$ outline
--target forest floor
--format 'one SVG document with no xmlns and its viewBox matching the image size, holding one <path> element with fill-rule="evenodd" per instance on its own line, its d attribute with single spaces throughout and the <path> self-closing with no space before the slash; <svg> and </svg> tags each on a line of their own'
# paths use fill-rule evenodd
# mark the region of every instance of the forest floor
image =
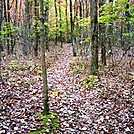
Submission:
<svg viewBox="0 0 134 134">
<path fill-rule="evenodd" d="M 55 130 L 55 134 L 134 134 L 134 93 L 133 89 L 134 78 L 133 73 L 127 73 L 123 70 L 119 69 L 115 71 L 111 70 L 104 73 L 101 69 L 103 75 L 97 77 L 89 76 L 86 80 L 87 75 L 82 74 L 78 71 L 74 73 L 73 69 L 78 66 L 75 63 L 76 58 L 72 57 L 72 52 L 71 45 L 65 44 L 63 49 L 57 50 L 56 55 L 51 55 L 47 61 L 48 71 L 47 69 L 48 77 L 49 101 L 50 111 L 58 113 L 59 118 L 60 122 L 59 128 Z M 17 58 L 11 57 L 9 58 L 5 58 L 2 62 L 2 70 L 3 82 L 0 86 L 0 134 L 26 134 L 32 129 L 41 126 L 37 118 L 37 113 L 41 113 L 43 108 L 42 85 L 42 73 L 40 65 L 40 60 L 21 58 Z M 53 62 L 52 66 L 49 62 Z M 57 57 L 57 59 L 53 58 L 53 57 Z"/>
</svg>

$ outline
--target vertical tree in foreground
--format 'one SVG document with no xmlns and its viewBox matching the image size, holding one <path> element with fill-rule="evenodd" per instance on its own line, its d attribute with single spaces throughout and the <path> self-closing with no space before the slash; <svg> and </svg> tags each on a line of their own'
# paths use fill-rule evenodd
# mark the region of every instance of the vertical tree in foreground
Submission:
<svg viewBox="0 0 134 134">
<path fill-rule="evenodd" d="M 1 70 L 1 55 L 2 49 L 2 45 L 1 32 L 2 18 L 2 0 L 0 0 L 0 83 L 2 81 Z"/>
<path fill-rule="evenodd" d="M 49 50 L 49 35 L 48 37 L 49 32 L 49 28 L 48 24 L 49 18 L 48 20 L 49 16 L 49 2 L 47 0 L 45 3 L 45 17 L 44 15 L 45 18 L 44 19 L 46 24 L 45 25 L 45 45 L 47 50 Z"/>
<path fill-rule="evenodd" d="M 74 38 L 74 22 L 73 17 L 72 4 L 72 0 L 70 0 L 70 18 L 71 32 L 71 39 L 73 51 L 73 56 L 76 56 L 75 41 Z"/>
<path fill-rule="evenodd" d="M 100 41 L 99 41 L 101 48 L 101 61 L 103 65 L 106 65 L 106 49 L 105 40 L 105 36 L 106 32 L 105 34 L 106 29 L 105 28 L 105 24 L 103 23 L 99 23 L 99 31 Z M 99 3 L 99 10 L 102 5 L 103 7 L 104 2 L 105 1 L 101 0 Z M 100 9 L 99 13 L 99 17 L 102 11 Z"/>
<path fill-rule="evenodd" d="M 7 13 L 7 24 L 6 22 L 8 30 L 12 29 L 11 28 L 10 21 L 10 11 L 9 13 L 10 9 L 10 5 L 9 0 L 7 0 L 6 6 L 7 8 L 6 14 Z M 9 55 L 10 53 L 10 35 L 11 34 L 7 33 L 7 51 Z M 9 12 L 7 12 L 7 11 L 8 11 Z"/>
<path fill-rule="evenodd" d="M 68 16 L 68 0 L 66 0 L 66 6 L 65 10 L 66 22 L 66 33 L 67 31 L 66 36 L 66 41 L 69 42 L 69 29 Z"/>
<path fill-rule="evenodd" d="M 44 107 L 43 114 L 48 114 L 49 112 L 48 99 L 48 95 L 47 80 L 47 74 L 46 69 L 45 54 L 45 50 L 46 48 L 44 42 L 44 35 L 45 37 L 44 32 L 44 1 L 42 0 L 40 0 L 40 41 L 42 53 L 42 65 L 43 79 L 43 89 L 44 103 Z"/>
<path fill-rule="evenodd" d="M 62 34 L 62 18 L 61 5 L 61 1 L 59 1 L 59 18 L 60 16 L 59 25 L 60 33 L 60 37 L 61 49 L 63 47 Z"/>
<path fill-rule="evenodd" d="M 24 30 L 24 43 L 22 47 L 23 53 L 26 57 L 28 50 L 27 51 L 28 45 L 27 47 L 28 43 L 29 37 L 28 39 L 29 33 L 29 29 L 30 31 L 29 27 L 30 17 L 29 13 L 30 7 L 30 2 L 27 0 L 25 0 L 25 5 L 26 3 L 25 8 L 25 17 Z"/>
<path fill-rule="evenodd" d="M 58 17 L 57 4 L 56 0 L 54 0 L 55 11 L 56 23 L 56 31 L 55 35 L 56 33 L 55 41 L 55 45 L 57 45 L 58 41 L 58 32 L 57 34 L 58 26 L 58 18 L 57 20 Z"/>
<path fill-rule="evenodd" d="M 34 16 L 35 24 L 34 25 L 35 29 L 35 33 L 34 46 L 34 52 L 35 56 L 38 56 L 38 50 L 39 40 L 38 27 L 38 13 L 39 15 L 38 11 L 38 7 L 39 5 L 37 0 L 34 0 Z"/>
<path fill-rule="evenodd" d="M 93 75 L 97 75 L 98 69 L 98 15 L 97 4 L 98 0 L 90 0 L 90 15 L 91 19 L 90 17 L 91 21 L 90 35 L 91 41 L 91 56 L 90 54 L 91 60 L 91 64 L 90 73 Z"/>
</svg>

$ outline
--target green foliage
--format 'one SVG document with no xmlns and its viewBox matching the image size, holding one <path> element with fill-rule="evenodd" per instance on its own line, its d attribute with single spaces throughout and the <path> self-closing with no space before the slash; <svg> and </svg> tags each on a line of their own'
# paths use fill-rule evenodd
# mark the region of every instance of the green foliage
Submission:
<svg viewBox="0 0 134 134">
<path fill-rule="evenodd" d="M 44 25 L 45 27 L 49 27 L 49 23 L 45 22 Z"/>
<path fill-rule="evenodd" d="M 91 88 L 95 85 L 99 85 L 100 83 L 94 79 L 97 77 L 93 75 L 89 75 L 89 76 L 83 79 L 82 80 L 83 83 L 82 86 L 84 89 L 86 87 Z"/>
<path fill-rule="evenodd" d="M 18 27 L 12 27 L 11 23 L 9 22 L 4 22 L 4 25 L 2 27 L 3 30 L 1 32 L 2 35 L 8 35 L 6 34 L 13 35 L 17 34 L 20 30 L 20 28 Z"/>
<path fill-rule="evenodd" d="M 58 25 L 57 23 L 58 27 L 56 29 L 56 22 L 55 17 L 54 17 L 50 19 L 49 33 L 49 37 L 51 37 L 51 39 L 54 39 L 56 34 L 59 36 L 60 36 L 60 32 L 64 33 L 63 38 L 65 38 L 65 33 L 67 32 L 67 28 L 65 27 L 67 27 L 66 23 L 64 19 L 64 17 L 60 20 L 62 21 L 58 21 Z M 60 23 L 61 23 L 61 28 L 59 27 Z"/>
<path fill-rule="evenodd" d="M 134 4 L 132 2 L 128 2 L 128 0 L 117 0 L 115 3 L 111 2 L 109 4 L 105 4 L 101 6 L 100 11 L 99 23 L 102 24 L 103 28 L 103 32 L 105 29 L 105 38 L 107 38 L 111 39 L 111 44 L 124 44 L 124 47 L 129 47 L 129 45 L 133 44 L 133 39 L 134 35 L 133 31 L 134 17 Z M 109 40 L 104 40 L 107 41 Z"/>
<path fill-rule="evenodd" d="M 52 0 L 44 0 L 45 3 L 48 3 Z"/>
<path fill-rule="evenodd" d="M 53 113 L 47 114 L 49 115 L 38 114 L 39 121 L 40 119 L 43 125 L 44 125 L 43 128 L 39 128 L 41 129 L 37 128 L 37 129 L 33 131 L 31 130 L 32 131 L 28 133 L 31 134 L 44 134 L 42 133 L 48 134 L 46 133 L 51 134 L 49 133 L 54 134 L 54 130 L 59 126 L 59 122 L 58 115 L 57 114 L 52 112 Z"/>
<path fill-rule="evenodd" d="M 87 43 L 90 41 L 90 38 L 87 38 L 83 41 Z"/>
<path fill-rule="evenodd" d="M 134 38 L 134 32 L 130 32 L 132 33 L 124 33 L 123 36 L 125 37 Z"/>
<path fill-rule="evenodd" d="M 126 0 L 118 0 L 117 3 L 113 4 L 115 3 L 111 2 L 109 4 L 105 4 L 102 6 L 101 6 L 100 10 L 101 14 L 100 12 L 99 22 L 102 23 L 104 23 L 122 20 L 123 21 L 127 19 L 127 21 L 130 17 L 133 21 L 134 20 L 133 15 L 134 17 L 134 13 L 132 12 L 134 9 L 134 5 L 127 2 L 129 1 Z M 131 17 L 126 15 L 124 15 L 126 14 L 124 13 L 129 11 L 131 15 Z M 128 3 L 130 6 L 128 9 L 126 8 L 127 6 Z"/>
<path fill-rule="evenodd" d="M 37 6 L 34 6 L 34 8 L 39 9 L 41 7 Z"/>
<path fill-rule="evenodd" d="M 36 19 L 38 20 L 34 19 L 33 22 L 34 22 L 32 26 L 31 25 L 30 33 L 29 37 L 32 39 L 36 38 L 34 37 L 38 35 L 39 35 L 40 31 L 40 20 Z"/>
<path fill-rule="evenodd" d="M 78 22 L 77 22 L 79 26 L 83 26 L 83 27 L 91 25 L 90 24 L 90 17 L 80 19 L 82 18 L 78 17 L 76 18 L 78 18 Z"/>
</svg>

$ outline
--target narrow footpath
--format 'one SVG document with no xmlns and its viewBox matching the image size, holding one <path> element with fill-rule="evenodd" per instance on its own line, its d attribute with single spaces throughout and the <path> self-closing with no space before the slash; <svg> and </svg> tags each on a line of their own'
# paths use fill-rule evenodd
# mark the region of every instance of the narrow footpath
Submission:
<svg viewBox="0 0 134 134">
<path fill-rule="evenodd" d="M 54 134 L 134 134 L 134 112 L 133 101 L 134 103 L 133 79 L 128 77 L 119 77 L 117 73 L 116 75 L 109 73 L 105 76 L 101 76 L 98 80 L 98 84 L 94 84 L 91 88 L 83 87 L 80 82 L 80 74 L 69 75 L 71 71 L 70 65 L 73 61 L 72 54 L 72 48 L 70 44 L 65 44 L 61 55 L 54 65 L 47 70 L 48 76 L 49 102 L 50 110 L 58 113 L 60 121 L 60 125 Z M 35 129 L 41 125 L 38 120 L 36 115 L 42 112 L 43 108 L 42 83 L 42 72 L 39 67 L 40 63 L 27 59 L 18 59 L 14 58 L 3 62 L 2 72 L 4 83 L 0 85 L 0 134 L 28 134 L 31 129 Z"/>
<path fill-rule="evenodd" d="M 61 122 L 60 125 L 59 130 L 55 133 L 60 134 L 115 134 L 125 134 L 130 133 L 130 134 L 134 132 L 134 130 L 132 126 L 133 122 L 132 105 L 133 104 L 126 104 L 123 97 L 120 96 L 120 87 L 125 88 L 130 85 L 126 85 L 121 81 L 115 78 L 107 78 L 101 81 L 99 85 L 95 85 L 92 89 L 82 88 L 78 88 L 79 83 L 80 79 L 78 74 L 76 75 L 70 76 L 69 73 L 69 65 L 71 62 L 72 51 L 71 47 L 67 43 L 64 47 L 64 54 L 61 59 L 59 59 L 56 63 L 56 67 L 52 68 L 50 72 L 48 70 L 48 81 L 50 88 L 53 92 L 55 92 L 50 95 L 50 110 L 58 113 Z M 105 84 L 105 80 L 109 79 L 110 84 Z"/>
</svg>

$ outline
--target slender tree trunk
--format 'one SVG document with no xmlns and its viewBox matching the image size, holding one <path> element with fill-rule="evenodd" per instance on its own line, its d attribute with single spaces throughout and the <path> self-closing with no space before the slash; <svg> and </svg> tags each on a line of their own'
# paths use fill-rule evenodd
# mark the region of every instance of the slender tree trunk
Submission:
<svg viewBox="0 0 134 134">
<path fill-rule="evenodd" d="M 101 44 L 100 43 L 101 47 L 101 61 L 103 65 L 106 65 L 106 52 L 105 39 L 104 40 L 105 34 L 105 28 L 104 24 L 100 24 L 99 27 L 100 31 L 99 29 L 100 34 L 99 32 L 100 36 L 100 40 Z"/>
<path fill-rule="evenodd" d="M 22 18 L 21 16 L 22 14 L 22 8 L 21 10 L 22 6 L 22 1 L 20 1 L 19 6 L 19 20 L 23 19 Z M 18 23 L 18 26 L 21 26 L 22 23 Z"/>
<path fill-rule="evenodd" d="M 2 48 L 2 42 L 1 33 L 0 34 L 0 84 L 2 81 L 1 68 L 1 60 L 2 54 L 1 56 Z M 3 10 L 2 5 L 3 5 L 2 0 L 0 0 L 0 30 L 1 32 L 2 21 L 2 10 L 3 12 L 2 8 Z"/>
<path fill-rule="evenodd" d="M 83 12 L 82 10 L 83 15 L 82 13 L 84 19 L 85 15 L 85 1 L 82 1 L 82 6 Z"/>
<path fill-rule="evenodd" d="M 99 25 L 99 29 L 100 41 L 101 45 L 100 43 L 101 49 L 101 61 L 103 65 L 106 65 L 106 52 L 105 39 L 104 40 L 105 36 L 105 24 L 101 23 Z M 100 1 L 99 6 L 100 7 L 104 4 L 103 1 L 104 0 Z M 100 11 L 99 14 L 101 13 Z"/>
<path fill-rule="evenodd" d="M 76 44 L 80 44 L 77 42 L 79 42 L 78 38 L 75 37 L 78 37 L 78 32 L 79 34 L 78 29 L 79 29 L 78 20 L 77 15 L 78 17 L 78 9 L 79 5 L 78 7 L 78 2 L 79 1 L 75 0 L 74 7 L 74 19 L 75 27 L 74 28 L 77 34 L 74 35 L 74 39 L 78 50 L 78 45 Z"/>
<path fill-rule="evenodd" d="M 90 31 L 91 43 L 91 56 L 90 54 L 91 58 L 91 64 L 90 73 L 93 75 L 97 75 L 98 73 L 98 15 L 97 4 L 98 0 L 90 0 L 90 9 L 91 25 Z"/>
<path fill-rule="evenodd" d="M 89 15 L 89 6 L 88 8 L 89 5 L 88 0 L 86 0 L 86 17 L 90 16 Z"/>
<path fill-rule="evenodd" d="M 66 29 L 67 33 L 66 38 L 67 42 L 69 42 L 69 30 L 68 17 L 68 0 L 66 0 L 66 6 L 65 10 L 66 20 Z"/>
<path fill-rule="evenodd" d="M 29 1 L 27 0 L 25 0 L 26 4 L 25 9 L 25 17 L 24 30 L 24 43 L 22 47 L 23 54 L 26 55 L 27 55 L 28 48 L 28 44 L 29 40 L 28 42 L 29 38 L 28 40 L 29 28 L 29 19 L 30 21 L 29 16 Z"/>
<path fill-rule="evenodd" d="M 13 54 L 14 52 L 14 39 L 12 34 L 8 35 L 10 36 L 10 41 L 11 39 L 10 43 L 11 49 L 10 48 L 10 53 Z M 9 11 L 8 16 L 9 20 L 8 20 L 10 24 L 12 23 L 10 17 L 10 13 Z M 10 29 L 11 31 L 11 26 Z M 10 7 L 9 8 L 10 10 Z"/>
<path fill-rule="evenodd" d="M 56 34 L 55 41 L 55 45 L 57 45 L 58 41 L 58 36 L 57 32 L 58 28 L 58 17 L 57 19 L 58 15 L 57 8 L 56 0 L 54 0 L 55 7 L 55 11 L 56 23 Z"/>
<path fill-rule="evenodd" d="M 35 26 L 34 24 L 35 30 L 35 34 L 34 47 L 34 52 L 35 56 L 38 56 L 38 47 L 39 39 L 38 30 L 37 25 L 38 27 L 38 21 L 37 23 L 38 19 L 38 11 L 39 13 L 38 8 L 39 5 L 37 0 L 34 0 L 34 12 L 35 18 L 34 16 L 35 22 Z"/>
<path fill-rule="evenodd" d="M 18 6 L 18 0 L 15 0 L 15 12 L 14 23 L 14 27 L 17 27 L 17 20 L 18 12 L 17 14 Z M 16 44 L 16 35 L 14 35 L 13 38 L 13 43 L 11 49 L 12 54 L 13 52 L 14 47 Z"/>
<path fill-rule="evenodd" d="M 85 9 L 86 7 L 86 13 L 85 11 L 86 15 L 86 19 L 87 18 L 89 17 L 89 0 L 86 0 L 85 2 L 86 6 Z M 86 38 L 88 39 L 89 38 L 89 34 L 87 34 L 89 31 L 89 27 L 88 29 L 89 26 L 87 24 L 86 29 Z M 85 43 L 86 49 L 86 53 L 88 50 L 89 46 L 89 42 L 87 42 Z"/>
<path fill-rule="evenodd" d="M 82 42 L 83 33 L 82 32 L 81 22 L 80 21 L 79 32 L 79 38 L 80 40 L 78 41 Z M 79 7 L 79 11 L 80 19 L 82 19 L 83 18 L 82 13 L 83 9 L 82 11 L 82 1 L 79 0 L 80 6 Z M 80 46 L 81 48 L 81 44 L 80 42 Z M 82 50 L 81 51 L 82 53 Z"/>
<path fill-rule="evenodd" d="M 83 1 L 79 0 L 80 6 L 79 7 L 79 11 L 80 19 L 82 19 L 82 10 L 83 12 L 82 7 L 82 2 Z"/>
<path fill-rule="evenodd" d="M 3 1 L 4 7 L 4 19 L 6 23 L 7 21 L 7 9 L 6 4 L 6 0 Z"/>
<path fill-rule="evenodd" d="M 127 26 L 126 24 L 127 30 L 128 34 L 130 31 L 130 24 L 128 20 L 128 18 L 130 15 L 129 10 L 129 6 L 130 0 L 128 0 L 128 2 L 126 6 L 125 17 L 126 15 L 126 20 Z"/>
<path fill-rule="evenodd" d="M 48 35 L 49 31 L 48 23 L 49 9 L 49 3 L 47 2 L 45 2 L 45 17 L 44 15 L 46 24 L 45 27 L 45 45 L 47 50 L 49 50 L 49 39 Z"/>
<path fill-rule="evenodd" d="M 59 13 L 60 21 L 59 25 L 60 33 L 60 37 L 61 49 L 63 47 L 62 36 L 62 21 L 61 23 L 62 19 L 62 18 L 61 14 L 62 16 L 61 11 L 61 1 L 59 1 Z"/>
<path fill-rule="evenodd" d="M 73 56 L 76 56 L 76 50 L 75 46 L 74 33 L 74 23 L 72 11 L 72 0 L 70 0 L 70 17 L 71 31 L 71 39 L 73 51 Z"/>
<path fill-rule="evenodd" d="M 13 38 L 12 34 L 9 34 L 8 32 L 7 37 L 7 50 L 8 54 L 13 53 Z M 7 12 L 8 10 L 7 15 L 8 29 L 10 32 L 11 28 L 11 24 L 10 11 L 10 7 L 11 9 L 10 4 L 10 0 L 7 0 Z M 10 50 L 10 48 L 11 48 L 11 49 Z"/>
<path fill-rule="evenodd" d="M 42 64 L 43 78 L 43 89 L 44 103 L 44 107 L 43 114 L 48 114 L 49 113 L 48 98 L 48 94 L 47 79 L 47 71 L 45 59 L 45 47 L 46 49 L 44 42 L 44 4 L 43 0 L 40 0 L 40 41 L 42 53 Z"/>
<path fill-rule="evenodd" d="M 121 19 L 120 26 L 120 37 L 121 41 L 119 42 L 121 42 L 121 46 L 124 46 L 123 35 L 123 23 Z"/>
<path fill-rule="evenodd" d="M 7 34 L 7 53 L 10 54 L 10 36 L 11 35 Z M 9 26 L 10 23 L 10 12 L 8 12 L 7 15 L 7 20 Z M 7 11 L 11 10 L 10 9 L 10 7 L 9 0 L 7 0 Z M 10 25 L 9 28 L 10 30 Z"/>
<path fill-rule="evenodd" d="M 7 7 L 6 7 L 6 0 L 3 1 L 3 5 L 4 5 L 4 13 L 3 14 L 4 14 L 4 22 L 7 22 Z M 6 44 L 7 43 L 7 40 L 6 40 L 7 36 L 6 35 L 4 35 L 4 43 L 3 43 L 4 45 L 8 45 Z M 7 51 L 8 51 L 8 48 L 7 48 Z M 8 46 L 7 47 L 8 47 Z"/>
</svg>

